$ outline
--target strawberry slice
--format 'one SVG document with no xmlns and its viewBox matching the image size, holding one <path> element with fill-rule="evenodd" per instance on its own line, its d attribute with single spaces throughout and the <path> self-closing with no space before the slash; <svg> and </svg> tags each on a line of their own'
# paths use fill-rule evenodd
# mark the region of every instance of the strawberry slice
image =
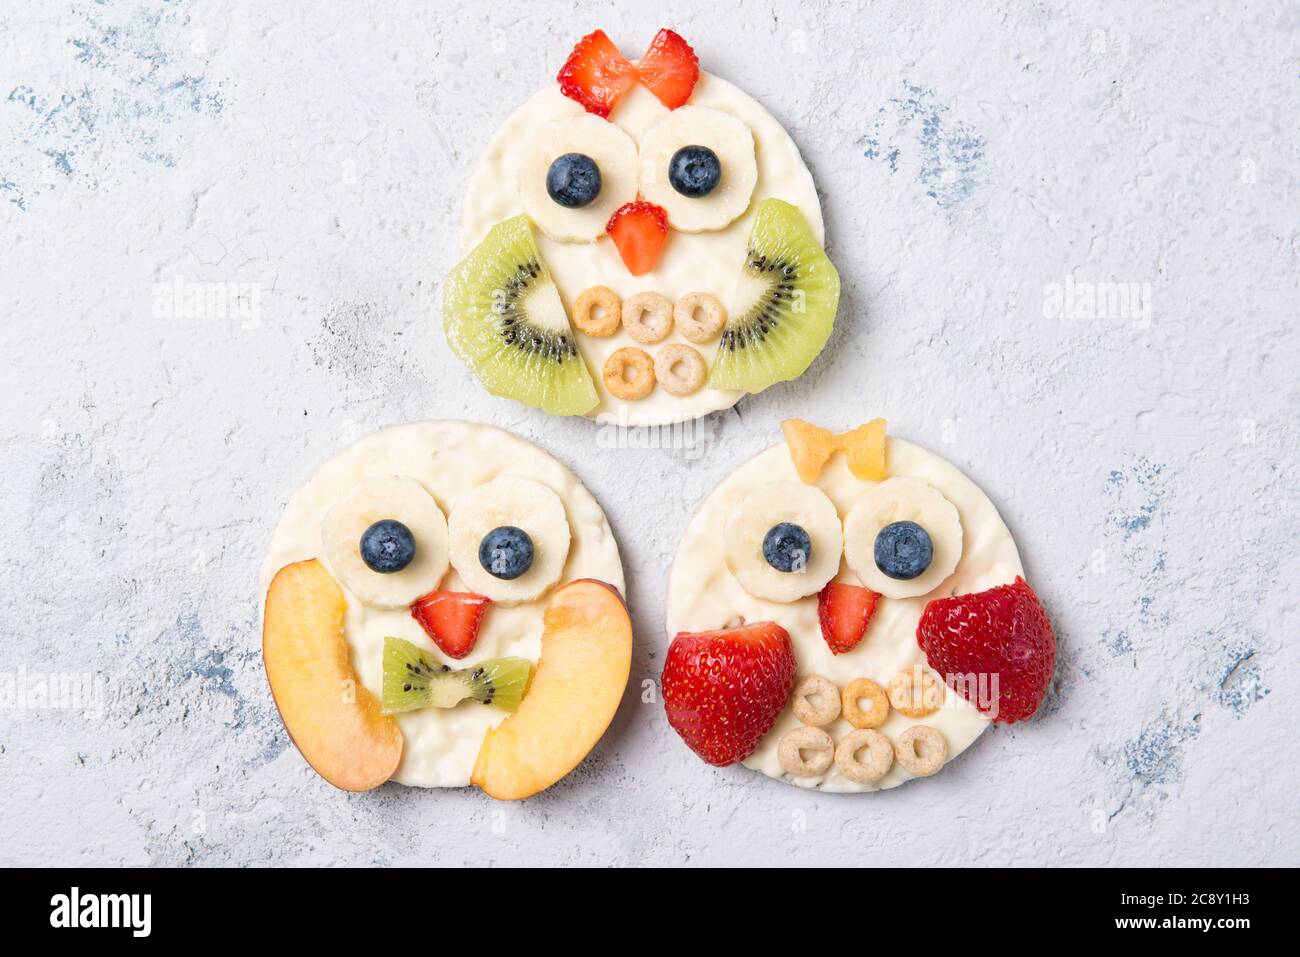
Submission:
<svg viewBox="0 0 1300 957">
<path fill-rule="evenodd" d="M 613 239 L 624 262 L 630 273 L 635 276 L 643 275 L 653 269 L 659 258 L 668 235 L 668 221 L 666 211 L 661 207 L 651 203 L 639 200 L 624 205 L 614 212 L 607 224 L 606 230 Z"/>
<path fill-rule="evenodd" d="M 699 77 L 698 58 L 690 45 L 677 33 L 668 29 L 661 29 L 636 67 L 636 73 L 642 84 L 648 89 L 670 110 L 686 104 Z"/>
<path fill-rule="evenodd" d="M 622 96 L 637 82 L 636 68 L 625 58 L 602 30 L 597 30 L 581 39 L 576 45 L 557 76 L 563 94 L 579 103 L 590 113 L 606 118 Z"/>
<path fill-rule="evenodd" d="M 1010 723 L 1033 716 L 1044 699 L 1053 673 L 1056 649 L 1052 626 L 1039 599 L 1023 578 L 1017 577 L 1013 584 L 996 587 L 980 592 L 932 600 L 925 606 L 917 627 L 917 640 L 931 668 L 995 722 Z"/>
<path fill-rule="evenodd" d="M 775 723 L 787 701 L 795 679 L 796 665 L 788 631 L 773 622 L 763 622 L 732 629 L 676 635 L 670 646 L 660 682 L 669 723 L 689 747 L 708 763 L 722 768 L 749 756 Z"/>
<path fill-rule="evenodd" d="M 429 636 L 445 654 L 454 659 L 461 659 L 470 653 L 475 645 L 482 616 L 492 599 L 479 594 L 435 591 L 416 600 L 411 607 L 411 614 Z"/>
<path fill-rule="evenodd" d="M 824 587 L 818 597 L 818 615 L 823 637 L 833 654 L 839 655 L 852 650 L 861 640 L 875 611 L 880 595 L 868 588 L 843 583 L 831 582 Z"/>
</svg>

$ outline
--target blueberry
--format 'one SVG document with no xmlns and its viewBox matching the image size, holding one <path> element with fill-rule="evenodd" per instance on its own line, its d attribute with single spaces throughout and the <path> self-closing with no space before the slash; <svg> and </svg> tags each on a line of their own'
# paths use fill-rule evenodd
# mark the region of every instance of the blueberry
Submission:
<svg viewBox="0 0 1300 957">
<path fill-rule="evenodd" d="M 362 559 L 371 570 L 383 574 L 396 573 L 407 567 L 415 556 L 415 540 L 409 528 L 398 520 L 384 519 L 371 524 L 360 537 L 360 551 Z"/>
<path fill-rule="evenodd" d="M 874 545 L 874 560 L 881 572 L 892 579 L 901 580 L 915 579 L 926 571 L 933 559 L 933 547 L 931 538 L 924 528 L 912 521 L 899 521 L 886 526 L 878 532 Z"/>
<path fill-rule="evenodd" d="M 811 542 L 808 533 L 801 527 L 792 523 L 782 522 L 772 527 L 765 536 L 762 545 L 764 558 L 775 569 L 782 572 L 803 572 L 811 558 Z"/>
<path fill-rule="evenodd" d="M 533 542 L 527 533 L 515 526 L 503 526 L 494 529 L 484 536 L 479 545 L 479 561 L 483 568 L 496 578 L 510 580 L 520 577 L 532 566 L 534 555 Z"/>
<path fill-rule="evenodd" d="M 546 184 L 549 195 L 558 204 L 567 208 L 581 208 L 593 202 L 601 191 L 602 179 L 598 166 L 591 157 L 578 153 L 567 153 L 555 159 L 548 170 Z"/>
<path fill-rule="evenodd" d="M 721 167 L 717 155 L 707 147 L 692 145 L 679 149 L 670 160 L 668 174 L 670 184 L 678 193 L 691 198 L 699 198 L 708 194 L 717 187 L 721 177 Z"/>
</svg>

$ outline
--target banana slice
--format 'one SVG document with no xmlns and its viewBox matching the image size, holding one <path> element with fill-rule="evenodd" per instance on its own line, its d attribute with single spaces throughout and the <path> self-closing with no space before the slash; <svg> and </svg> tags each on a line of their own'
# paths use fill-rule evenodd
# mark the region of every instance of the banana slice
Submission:
<svg viewBox="0 0 1300 957">
<path fill-rule="evenodd" d="M 386 476 L 367 479 L 355 484 L 346 497 L 328 511 L 322 523 L 322 542 L 325 563 L 334 577 L 363 604 L 380 608 L 403 607 L 436 588 L 448 569 L 448 526 L 445 518 L 431 494 L 416 479 L 400 476 Z M 414 558 L 400 571 L 383 573 L 372 570 L 361 557 L 361 538 L 370 526 L 382 520 L 395 520 L 408 528 L 415 543 Z"/>
<path fill-rule="evenodd" d="M 669 113 L 646 132 L 642 140 L 640 154 L 640 191 L 645 199 L 661 206 L 667 211 L 670 225 L 679 231 L 693 233 L 722 229 L 743 214 L 749 206 L 757 180 L 757 169 L 753 136 L 749 128 L 733 115 L 709 107 L 683 106 Z M 720 170 L 720 180 L 706 194 L 697 198 L 680 193 L 670 180 L 670 166 L 675 153 L 687 146 L 704 146 L 716 156 Z"/>
<path fill-rule="evenodd" d="M 774 482 L 754 490 L 732 508 L 723 527 L 727 566 L 747 592 L 756 597 L 778 602 L 790 602 L 820 591 L 838 571 L 842 547 L 841 523 L 834 505 L 819 488 L 796 482 Z M 797 549 L 789 548 L 791 539 L 797 540 Z M 792 550 L 799 560 L 789 562 Z M 802 530 L 802 536 L 787 526 Z"/>
<path fill-rule="evenodd" d="M 519 150 L 515 163 L 520 194 L 527 214 L 534 224 L 553 240 L 568 242 L 594 242 L 604 235 L 607 222 L 619 207 L 637 198 L 637 148 L 630 136 L 616 125 L 596 116 L 584 114 L 556 119 L 543 123 Z M 552 198 L 547 185 L 548 172 L 556 159 L 572 152 L 594 160 L 600 176 L 600 189 L 594 200 L 580 207 L 566 207 Z"/>
<path fill-rule="evenodd" d="M 925 595 L 939 587 L 954 571 L 962 554 L 963 532 L 958 511 L 939 491 L 922 480 L 900 476 L 890 478 L 870 488 L 851 508 L 844 521 L 845 557 L 850 567 L 865 586 L 890 598 L 907 598 Z M 926 532 L 932 545 L 932 557 L 928 567 L 916 577 L 904 580 L 887 576 L 877 564 L 875 555 L 876 537 L 883 528 L 897 522 L 914 522 Z"/>
<path fill-rule="evenodd" d="M 450 561 L 469 590 L 483 594 L 504 605 L 536 599 L 561 578 L 569 550 L 571 534 L 564 506 L 553 490 L 535 481 L 517 476 L 500 476 L 466 493 L 454 504 L 449 517 Z M 529 554 L 521 561 L 518 548 L 510 547 L 511 568 L 501 567 L 492 556 L 495 542 L 504 541 L 503 547 L 518 545 L 518 531 L 526 536 Z M 502 529 L 510 531 L 504 536 L 490 534 Z"/>
</svg>

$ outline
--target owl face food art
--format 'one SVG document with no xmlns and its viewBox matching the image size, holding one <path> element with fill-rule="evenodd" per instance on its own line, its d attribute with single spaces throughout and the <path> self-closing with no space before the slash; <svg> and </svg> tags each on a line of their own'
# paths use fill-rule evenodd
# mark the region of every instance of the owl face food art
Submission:
<svg viewBox="0 0 1300 957">
<path fill-rule="evenodd" d="M 563 415 L 584 415 L 634 426 L 675 423 L 729 407 L 745 394 L 800 375 L 822 349 L 834 324 L 840 277 L 822 249 L 823 223 L 813 180 L 791 138 L 769 112 L 739 89 L 700 70 L 694 50 L 672 30 L 661 30 L 639 61 L 628 61 L 602 30 L 580 40 L 552 82 L 515 112 L 491 141 L 472 178 L 461 224 L 463 258 L 444 283 L 443 318 L 448 343 L 490 391 Z"/>
<path fill-rule="evenodd" d="M 705 499 L 688 525 L 671 572 L 666 619 L 671 642 L 661 680 L 668 721 L 692 750 L 711 765 L 739 763 L 798 786 L 835 791 L 877 791 L 933 774 L 969 746 L 990 723 L 1019 721 L 1034 714 L 1045 695 L 1054 668 L 1055 642 L 1049 619 L 1025 580 L 1016 545 L 989 498 L 952 465 L 918 446 L 887 436 L 883 419 L 838 435 L 796 419 L 783 423 L 786 440 L 743 465 Z"/>
<path fill-rule="evenodd" d="M 264 561 L 263 654 L 270 687 L 289 734 L 308 763 L 332 785 L 351 791 L 369 790 L 391 779 L 416 787 L 477 785 L 493 797 L 525 798 L 562 778 L 585 757 L 609 724 L 625 689 L 631 657 L 631 624 L 622 597 L 624 579 L 617 545 L 600 507 L 572 472 L 537 447 L 504 431 L 464 422 L 432 421 L 393 427 L 371 435 L 329 462 L 291 498 Z"/>
</svg>

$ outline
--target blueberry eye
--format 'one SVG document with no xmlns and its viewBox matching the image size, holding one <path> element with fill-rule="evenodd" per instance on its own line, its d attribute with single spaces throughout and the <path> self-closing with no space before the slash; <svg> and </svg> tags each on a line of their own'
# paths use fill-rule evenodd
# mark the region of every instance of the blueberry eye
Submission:
<svg viewBox="0 0 1300 957">
<path fill-rule="evenodd" d="M 578 153 L 569 153 L 560 156 L 552 162 L 547 174 L 546 183 L 548 194 L 556 203 L 567 208 L 581 208 L 593 202 L 601 191 L 602 179 L 598 166 L 591 157 Z"/>
<path fill-rule="evenodd" d="M 668 177 L 670 185 L 679 193 L 690 198 L 700 198 L 707 195 L 716 188 L 721 178 L 721 167 L 717 155 L 707 147 L 692 145 L 679 149 L 672 157 L 669 164 Z"/>
<path fill-rule="evenodd" d="M 501 526 L 487 533 L 480 542 L 478 556 L 481 566 L 490 574 L 499 579 L 512 580 L 522 576 L 533 565 L 534 547 L 530 535 L 515 526 Z"/>
<path fill-rule="evenodd" d="M 803 572 L 811 559 L 811 542 L 808 533 L 799 525 L 783 522 L 772 527 L 764 537 L 762 547 L 764 558 L 775 569 L 782 572 Z"/>
<path fill-rule="evenodd" d="M 898 580 L 909 580 L 917 578 L 927 570 L 933 560 L 933 544 L 930 536 L 924 528 L 912 521 L 899 521 L 886 526 L 879 531 L 874 542 L 874 560 L 880 571 L 890 578 Z"/>
<path fill-rule="evenodd" d="M 373 571 L 384 574 L 396 573 L 407 567 L 415 557 L 415 540 L 409 528 L 401 522 L 389 518 L 372 523 L 362 535 L 360 541 L 360 553 L 363 561 Z"/>
</svg>

